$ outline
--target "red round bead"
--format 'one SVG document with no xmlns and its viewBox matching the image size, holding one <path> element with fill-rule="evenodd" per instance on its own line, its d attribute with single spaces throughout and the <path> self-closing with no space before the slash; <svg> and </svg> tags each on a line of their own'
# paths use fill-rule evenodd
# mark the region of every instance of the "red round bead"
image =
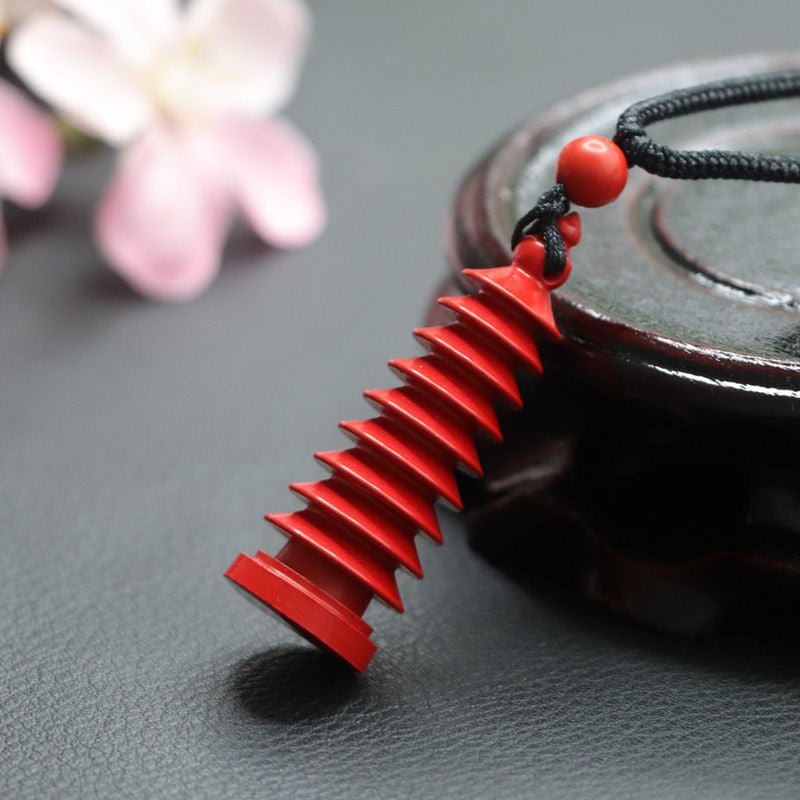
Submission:
<svg viewBox="0 0 800 800">
<path fill-rule="evenodd" d="M 605 205 L 617 198 L 624 188 L 627 180 L 628 170 L 627 160 L 621 149 L 611 140 L 598 136 L 585 136 L 572 141 L 563 148 L 558 158 L 556 169 L 556 181 L 563 183 L 570 201 L 583 207 L 597 207 Z"/>
</svg>

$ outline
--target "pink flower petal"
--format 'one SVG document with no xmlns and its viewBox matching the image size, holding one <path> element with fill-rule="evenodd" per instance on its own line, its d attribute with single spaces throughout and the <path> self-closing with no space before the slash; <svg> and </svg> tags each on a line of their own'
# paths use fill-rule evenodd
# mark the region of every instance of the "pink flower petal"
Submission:
<svg viewBox="0 0 800 800">
<path fill-rule="evenodd" d="M 325 223 L 325 208 L 319 185 L 317 163 L 313 149 L 303 136 L 284 120 L 256 121 L 240 118 L 227 118 L 219 122 L 219 133 L 230 191 L 253 229 L 265 240 L 281 247 L 302 246 L 312 241 L 321 233 Z"/>
<path fill-rule="evenodd" d="M 310 16 L 302 0 L 192 0 L 187 7 L 186 34 L 195 45 L 194 74 L 204 74 L 203 107 L 210 113 L 230 112 L 255 117 L 269 116 L 284 105 L 294 90 L 300 65 L 310 33 Z"/>
<path fill-rule="evenodd" d="M 123 143 L 142 130 L 151 117 L 151 106 L 133 70 L 123 62 L 108 40 L 83 28 L 77 23 L 63 15 L 52 13 L 40 13 L 22 23 L 11 34 L 8 50 L 9 63 L 34 91 L 50 103 L 75 119 L 78 124 L 90 133 L 113 143 Z"/>
<path fill-rule="evenodd" d="M 0 81 L 0 193 L 26 207 L 36 207 L 46 201 L 52 192 L 60 169 L 62 153 L 61 139 L 52 121 L 18 90 L 4 81 Z"/>
<path fill-rule="evenodd" d="M 184 300 L 196 296 L 212 282 L 218 271 L 221 250 L 228 225 L 228 203 L 224 188 L 199 166 L 203 153 L 197 151 L 203 144 L 191 140 L 186 132 L 157 129 L 145 136 L 124 155 L 117 173 L 98 209 L 96 220 L 96 234 L 104 257 L 131 285 L 144 294 L 163 300 Z"/>
</svg>

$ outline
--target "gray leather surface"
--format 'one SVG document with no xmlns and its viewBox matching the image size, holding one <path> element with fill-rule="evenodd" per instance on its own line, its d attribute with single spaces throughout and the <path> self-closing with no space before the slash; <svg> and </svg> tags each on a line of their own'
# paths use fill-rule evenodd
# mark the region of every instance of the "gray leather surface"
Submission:
<svg viewBox="0 0 800 800">
<path fill-rule="evenodd" d="M 342 670 L 237 595 L 220 575 L 239 550 L 271 549 L 281 541 L 259 520 L 263 512 L 295 508 L 285 484 L 318 476 L 311 451 L 341 446 L 336 421 L 362 415 L 361 389 L 389 384 L 385 359 L 414 352 L 409 333 L 443 273 L 439 231 L 451 191 L 471 161 L 517 119 L 583 87 L 669 61 L 737 51 L 796 47 L 800 8 L 793 2 L 552 3 L 447 1 L 315 3 L 317 38 L 292 116 L 319 148 L 332 221 L 320 243 L 300 253 L 267 253 L 247 236 L 234 236 L 222 277 L 206 296 L 177 308 L 141 301 L 102 267 L 84 231 L 89 209 L 111 166 L 108 157 L 71 162 L 49 213 L 33 218 L 12 216 L 12 255 L 0 283 L 0 609 L 0 796 L 12 798 L 162 797 L 313 798 L 387 797 L 698 798 L 788 798 L 798 796 L 800 737 L 798 650 L 788 636 L 741 634 L 693 643 L 643 631 L 559 592 L 513 582 L 469 551 L 457 517 L 444 514 L 445 548 L 423 547 L 424 582 L 402 579 L 406 615 L 374 607 L 367 615 L 381 649 L 363 678 Z"/>
</svg>

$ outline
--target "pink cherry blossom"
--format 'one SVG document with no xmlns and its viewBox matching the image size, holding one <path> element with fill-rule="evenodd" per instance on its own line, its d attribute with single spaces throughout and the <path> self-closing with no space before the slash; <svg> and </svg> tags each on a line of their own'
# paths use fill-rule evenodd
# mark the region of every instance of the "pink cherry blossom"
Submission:
<svg viewBox="0 0 800 800">
<path fill-rule="evenodd" d="M 9 198 L 21 206 L 32 208 L 40 206 L 48 199 L 52 192 L 60 170 L 62 151 L 61 139 L 51 120 L 17 89 L 5 81 L 0 81 L 0 195 Z M 0 222 L 0 267 L 5 260 L 6 250 L 4 230 Z"/>
<path fill-rule="evenodd" d="M 232 211 L 238 210 L 262 239 L 282 247 L 301 246 L 320 234 L 325 216 L 315 155 L 305 138 L 285 120 L 274 115 L 292 95 L 311 24 L 302 0 L 192 0 L 185 5 L 176 0 L 56 0 L 63 11 L 36 14 L 17 27 L 11 37 L 8 56 L 13 67 L 35 91 L 87 133 L 123 148 L 117 171 L 96 212 L 95 231 L 104 258 L 133 286 L 146 295 L 168 300 L 189 299 L 204 290 L 216 276 Z"/>
</svg>

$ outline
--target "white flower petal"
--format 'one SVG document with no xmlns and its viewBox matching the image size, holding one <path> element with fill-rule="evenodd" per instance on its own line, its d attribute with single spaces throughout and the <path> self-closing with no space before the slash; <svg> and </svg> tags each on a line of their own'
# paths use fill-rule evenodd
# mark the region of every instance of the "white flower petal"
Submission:
<svg viewBox="0 0 800 800">
<path fill-rule="evenodd" d="M 179 29 L 180 9 L 178 0 L 54 0 L 63 8 L 71 13 L 87 26 L 106 36 L 121 55 L 135 63 L 147 63 L 165 45 L 173 40 Z"/>
<path fill-rule="evenodd" d="M 16 88 L 4 81 L 0 81 L 0 192 L 23 206 L 34 207 L 41 205 L 51 194 L 60 169 L 62 150 L 61 138 L 52 121 Z"/>
<path fill-rule="evenodd" d="M 318 237 L 325 225 L 325 208 L 319 185 L 316 157 L 311 146 L 298 131 L 282 120 L 257 121 L 240 118 L 219 121 L 219 134 L 223 155 L 222 162 L 231 193 L 254 230 L 266 241 L 281 247 L 303 246 Z"/>
<path fill-rule="evenodd" d="M 192 50 L 192 62 L 198 84 L 203 86 L 203 107 L 210 113 L 231 112 L 260 117 L 273 113 L 285 103 L 294 91 L 300 63 L 307 43 L 310 30 L 310 16 L 302 0 L 192 0 L 187 9 L 186 36 Z"/>
<path fill-rule="evenodd" d="M 44 13 L 31 18 L 13 31 L 9 42 L 8 57 L 12 66 L 36 93 L 70 117 L 85 131 L 115 144 L 125 142 L 141 131 L 151 116 L 151 107 L 135 76 L 103 37 L 87 31 L 77 23 L 59 14 Z"/>
<path fill-rule="evenodd" d="M 155 128 L 143 136 L 123 157 L 118 170 L 98 209 L 95 228 L 99 244 L 105 258 L 131 285 L 144 294 L 164 300 L 185 300 L 197 295 L 211 283 L 219 268 L 221 250 L 228 227 L 228 193 L 198 161 L 199 155 L 189 132 Z"/>
</svg>

